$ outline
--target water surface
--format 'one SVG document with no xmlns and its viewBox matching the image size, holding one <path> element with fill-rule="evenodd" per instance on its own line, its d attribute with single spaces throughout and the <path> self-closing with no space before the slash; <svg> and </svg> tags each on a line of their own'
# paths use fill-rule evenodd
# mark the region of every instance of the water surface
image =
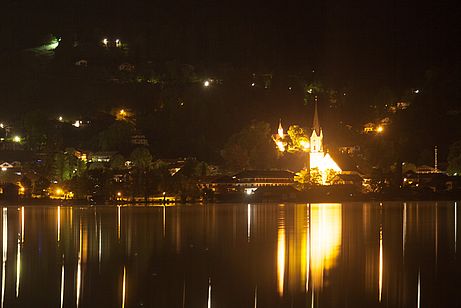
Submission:
<svg viewBox="0 0 461 308">
<path fill-rule="evenodd" d="M 202 308 L 265 307 L 461 307 L 460 258 L 457 242 L 458 204 L 454 202 L 398 202 L 392 203 L 298 204 L 222 204 L 138 207 L 108 206 L 82 207 L 2 207 L 2 234 L 1 307 L 198 307 Z"/>
</svg>

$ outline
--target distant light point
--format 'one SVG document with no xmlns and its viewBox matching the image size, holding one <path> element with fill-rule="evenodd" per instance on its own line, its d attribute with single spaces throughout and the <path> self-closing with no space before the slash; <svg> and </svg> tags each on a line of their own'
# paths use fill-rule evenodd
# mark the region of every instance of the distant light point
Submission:
<svg viewBox="0 0 461 308">
<path fill-rule="evenodd" d="M 209 87 L 211 83 L 209 82 L 211 81 L 207 80 L 206 81 L 205 80 L 203 84 L 204 86 L 205 87 Z"/>
</svg>

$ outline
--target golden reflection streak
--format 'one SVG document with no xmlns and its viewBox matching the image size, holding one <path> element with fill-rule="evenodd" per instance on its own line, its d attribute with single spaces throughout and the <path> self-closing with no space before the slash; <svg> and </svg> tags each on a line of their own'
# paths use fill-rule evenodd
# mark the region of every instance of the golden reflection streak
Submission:
<svg viewBox="0 0 461 308">
<path fill-rule="evenodd" d="M 61 221 L 61 208 L 58 204 L 57 209 L 57 242 L 60 242 L 60 237 Z"/>
<path fill-rule="evenodd" d="M 335 266 L 339 254 L 341 243 L 342 221 L 342 204 L 311 204 L 310 216 L 310 263 L 312 288 L 318 288 L 323 286 L 323 281 L 324 273 Z"/>
<path fill-rule="evenodd" d="M 121 218 L 120 205 L 117 205 L 117 236 L 118 240 L 120 240 L 121 226 Z"/>
<path fill-rule="evenodd" d="M 24 236 L 25 222 L 25 218 L 24 220 L 25 214 L 25 210 L 23 205 L 21 208 L 21 243 L 24 243 Z"/>
<path fill-rule="evenodd" d="M 434 243 L 435 245 L 434 250 L 435 248 L 435 262 L 437 267 L 438 261 L 438 204 L 436 201 L 435 206 L 435 243 Z"/>
<path fill-rule="evenodd" d="M 420 288 L 420 270 L 418 270 L 418 278 L 417 295 L 417 308 L 420 308 L 421 307 L 420 302 L 421 297 Z"/>
<path fill-rule="evenodd" d="M 279 296 L 283 296 L 284 290 L 285 263 L 286 248 L 285 225 L 285 218 L 281 209 L 278 226 L 277 247 L 277 288 Z"/>
<path fill-rule="evenodd" d="M 382 298 L 382 293 L 383 275 L 383 253 L 382 234 L 382 225 L 380 225 L 379 245 L 379 302 L 381 302 Z"/>
<path fill-rule="evenodd" d="M 403 225 L 402 236 L 402 249 L 403 257 L 405 257 L 406 236 L 407 230 L 407 217 L 406 202 L 404 202 L 403 211 L 403 222 L 402 227 Z"/>
<path fill-rule="evenodd" d="M 247 241 L 250 242 L 251 236 L 251 206 L 249 203 L 247 206 Z"/>
<path fill-rule="evenodd" d="M 314 308 L 314 294 L 316 293 L 312 292 L 311 301 L 311 308 Z"/>
<path fill-rule="evenodd" d="M 98 239 L 98 260 L 99 270 L 101 266 L 102 252 L 102 240 L 101 221 L 101 217 L 99 220 L 98 234 L 99 232 Z"/>
<path fill-rule="evenodd" d="M 16 298 L 18 298 L 19 294 L 20 281 L 21 273 L 21 249 L 20 238 L 18 237 L 17 243 L 17 247 L 16 266 Z"/>
<path fill-rule="evenodd" d="M 209 278 L 208 285 L 208 293 L 207 308 L 211 308 L 212 304 L 211 297 L 212 287 L 211 282 L 211 278 Z"/>
<path fill-rule="evenodd" d="M 64 258 L 63 257 L 63 262 L 61 272 L 61 282 L 60 299 L 60 308 L 64 307 L 63 306 L 64 296 L 65 272 L 64 262 Z"/>
<path fill-rule="evenodd" d="M 310 226 L 309 228 L 310 222 L 310 215 L 309 213 L 310 209 L 310 205 L 307 205 L 306 210 L 306 216 L 307 220 L 306 225 L 306 269 L 305 267 L 306 273 L 306 277 L 305 288 L 307 294 L 309 290 L 309 282 L 310 262 Z"/>
<path fill-rule="evenodd" d="M 255 286 L 254 299 L 254 308 L 257 308 L 257 285 Z"/>
<path fill-rule="evenodd" d="M 166 207 L 164 203 L 163 207 L 162 216 L 162 230 L 163 238 L 165 238 L 166 230 Z"/>
<path fill-rule="evenodd" d="M 456 255 L 457 247 L 457 205 L 458 205 L 456 201 L 454 204 L 454 249 Z"/>
<path fill-rule="evenodd" d="M 125 307 L 126 293 L 126 268 L 124 265 L 123 273 L 122 290 L 122 303 L 121 307 L 123 308 Z"/>
<path fill-rule="evenodd" d="M 7 252 L 8 250 L 8 227 L 7 208 L 3 206 L 2 216 L 3 222 L 2 220 L 3 228 L 3 239 L 2 248 L 3 252 L 2 257 L 2 293 L 1 304 L 1 308 L 3 308 L 4 304 L 5 287 L 6 271 Z"/>
<path fill-rule="evenodd" d="M 78 261 L 77 269 L 76 286 L 76 307 L 79 307 L 80 298 L 81 290 L 81 269 L 82 249 L 82 222 L 80 222 L 79 242 Z"/>
</svg>

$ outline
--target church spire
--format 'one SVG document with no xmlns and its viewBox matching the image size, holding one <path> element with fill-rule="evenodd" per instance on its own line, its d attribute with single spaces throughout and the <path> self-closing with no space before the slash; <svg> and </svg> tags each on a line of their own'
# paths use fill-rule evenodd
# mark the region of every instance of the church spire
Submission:
<svg viewBox="0 0 461 308">
<path fill-rule="evenodd" d="M 315 131 L 317 135 L 320 135 L 320 128 L 318 116 L 317 103 L 317 98 L 315 98 L 315 108 L 313 122 L 313 127 L 312 127 Z"/>
<path fill-rule="evenodd" d="M 284 131 L 282 126 L 281 119 L 279 121 L 278 134 L 281 139 L 285 138 L 284 137 Z"/>
</svg>

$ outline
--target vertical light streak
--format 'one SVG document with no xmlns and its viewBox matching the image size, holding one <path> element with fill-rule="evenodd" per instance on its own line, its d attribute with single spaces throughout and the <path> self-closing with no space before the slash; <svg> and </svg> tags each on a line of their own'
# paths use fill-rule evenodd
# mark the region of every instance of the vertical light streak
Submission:
<svg viewBox="0 0 461 308">
<path fill-rule="evenodd" d="M 78 261 L 77 268 L 76 287 L 76 306 L 77 308 L 79 307 L 81 291 L 81 267 L 82 251 L 81 253 L 82 247 L 82 222 L 80 222 L 79 242 Z"/>
<path fill-rule="evenodd" d="M 19 294 L 20 283 L 21 271 L 21 247 L 20 238 L 18 237 L 17 243 L 17 247 L 16 266 L 16 298 L 18 298 Z"/>
<path fill-rule="evenodd" d="M 165 238 L 166 230 L 166 207 L 167 206 L 163 205 L 162 216 L 162 230 L 163 238 Z"/>
<path fill-rule="evenodd" d="M 182 302 L 182 308 L 185 308 L 186 291 L 186 282 L 184 277 L 183 283 L 183 287 Z"/>
<path fill-rule="evenodd" d="M 383 237 L 382 234 L 382 225 L 380 225 L 379 245 L 379 302 L 381 302 L 382 298 L 382 294 L 383 276 L 383 245 L 382 241 Z"/>
<path fill-rule="evenodd" d="M 212 293 L 211 293 L 212 291 L 211 278 L 209 278 L 208 285 L 208 295 L 207 308 L 211 308 L 212 304 L 211 297 Z"/>
<path fill-rule="evenodd" d="M 435 206 L 435 242 L 435 263 L 437 267 L 438 259 L 438 204 L 436 201 Z"/>
<path fill-rule="evenodd" d="M 403 211 L 403 219 L 402 242 L 402 247 L 403 257 L 405 257 L 406 236 L 407 228 L 407 215 L 406 206 L 406 202 L 404 202 Z"/>
<path fill-rule="evenodd" d="M 247 241 L 250 242 L 251 236 L 251 206 L 249 203 L 247 206 Z"/>
<path fill-rule="evenodd" d="M 121 307 L 123 308 L 125 307 L 126 293 L 126 268 L 124 265 L 123 273 L 122 290 L 122 303 Z"/>
<path fill-rule="evenodd" d="M 314 308 L 314 293 L 315 295 L 314 291 L 312 291 L 311 302 L 311 308 Z"/>
<path fill-rule="evenodd" d="M 60 299 L 60 308 L 64 307 L 63 306 L 64 296 L 65 273 L 64 260 L 63 258 L 63 262 L 61 272 L 61 282 Z"/>
<path fill-rule="evenodd" d="M 418 281 L 417 296 L 417 308 L 420 308 L 421 307 L 420 302 L 421 295 L 420 290 L 420 270 L 418 270 Z"/>
<path fill-rule="evenodd" d="M 255 286 L 254 299 L 254 308 L 257 308 L 257 285 Z"/>
<path fill-rule="evenodd" d="M 25 210 L 23 205 L 21 208 L 21 243 L 24 243 L 24 238 L 25 222 Z"/>
<path fill-rule="evenodd" d="M 283 296 L 284 290 L 285 263 L 286 247 L 285 224 L 283 215 L 279 220 L 278 232 L 277 245 L 277 280 L 278 292 L 279 296 Z"/>
<path fill-rule="evenodd" d="M 121 218 L 120 205 L 117 205 L 117 236 L 118 240 L 120 240 L 121 230 L 120 231 L 121 227 Z"/>
<path fill-rule="evenodd" d="M 305 288 L 307 294 L 309 290 L 309 283 L 310 263 L 310 215 L 309 213 L 310 209 L 310 205 L 307 205 L 306 210 L 307 223 L 306 224 L 306 279 Z"/>
<path fill-rule="evenodd" d="M 99 221 L 99 225 L 98 232 L 99 232 L 98 237 L 98 261 L 99 269 L 101 265 L 102 253 L 102 239 L 101 222 L 101 217 Z"/>
<path fill-rule="evenodd" d="M 2 293 L 1 304 L 1 308 L 3 308 L 4 304 L 5 287 L 6 265 L 7 258 L 8 244 L 8 226 L 7 209 L 8 208 L 4 207 L 2 212 L 3 216 L 3 239 L 2 248 L 3 252 L 2 257 Z"/>
<path fill-rule="evenodd" d="M 454 205 L 454 249 L 456 255 L 457 247 L 457 202 L 455 202 Z"/>
<path fill-rule="evenodd" d="M 310 207 L 309 227 L 310 237 L 310 281 L 311 289 L 318 289 L 323 287 L 325 274 L 336 265 L 340 251 L 342 239 L 342 204 L 311 204 Z"/>
<path fill-rule="evenodd" d="M 59 205 L 57 207 L 57 242 L 60 242 L 60 237 L 61 221 L 61 209 Z"/>
</svg>

